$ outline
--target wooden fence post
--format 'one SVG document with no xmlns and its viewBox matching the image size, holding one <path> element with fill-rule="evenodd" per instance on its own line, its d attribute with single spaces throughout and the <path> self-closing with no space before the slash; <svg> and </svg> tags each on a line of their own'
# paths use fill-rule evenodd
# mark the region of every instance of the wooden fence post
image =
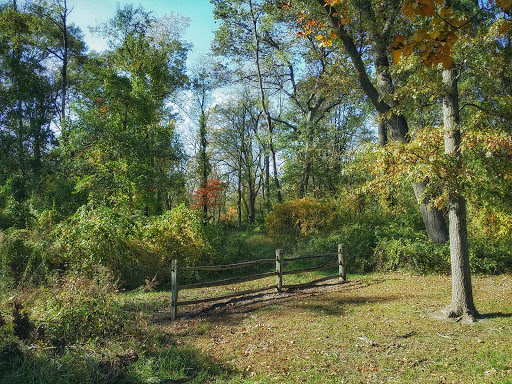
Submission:
<svg viewBox="0 0 512 384">
<path fill-rule="evenodd" d="M 345 248 L 344 244 L 339 244 L 338 247 L 338 252 L 339 272 L 339 277 L 344 281 L 346 281 L 346 265 Z"/>
<path fill-rule="evenodd" d="M 172 290 L 171 299 L 171 320 L 175 321 L 177 314 L 178 289 L 178 262 L 177 258 L 172 260 L 171 279 L 171 292 Z"/>
<path fill-rule="evenodd" d="M 283 280 L 282 276 L 283 276 L 282 272 L 283 268 L 282 250 L 277 248 L 276 253 L 276 289 L 279 293 L 282 289 L 282 284 Z"/>
</svg>

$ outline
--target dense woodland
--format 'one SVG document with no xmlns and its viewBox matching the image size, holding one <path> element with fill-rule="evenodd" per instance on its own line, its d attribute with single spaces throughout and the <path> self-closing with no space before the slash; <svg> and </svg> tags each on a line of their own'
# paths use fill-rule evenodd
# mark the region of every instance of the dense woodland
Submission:
<svg viewBox="0 0 512 384">
<path fill-rule="evenodd" d="M 0 337 L 30 338 L 22 328 L 34 331 L 21 302 L 11 298 L 20 292 L 38 292 L 32 304 L 50 334 L 63 335 L 67 343 L 121 334 L 128 322 L 111 296 L 118 290 L 169 288 L 171 260 L 176 259 L 183 265 L 223 264 L 273 256 L 278 247 L 289 254 L 333 252 L 343 242 L 348 252 L 349 274 L 395 270 L 452 275 L 452 302 L 443 313 L 448 317 L 476 318 L 479 312 L 473 303 L 471 274 L 505 274 L 512 269 L 512 2 L 504 0 L 390 0 L 211 0 L 218 28 L 209 55 L 186 67 L 191 44 L 182 38 L 189 21 L 170 10 L 167 16 L 159 18 L 135 5 L 119 6 L 112 20 L 93 29 L 109 43 L 107 51 L 89 51 L 80 29 L 67 20 L 73 9 L 63 0 L 3 0 L 0 11 Z M 7 325 L 12 305 L 14 331 Z M 0 357 L 13 356 L 3 348 Z"/>
<path fill-rule="evenodd" d="M 410 268 L 421 271 L 447 271 L 448 214 L 454 205 L 468 205 L 463 220 L 469 226 L 469 254 L 473 270 L 494 273 L 506 271 L 512 264 L 511 186 L 512 45 L 508 2 L 385 2 L 332 0 L 327 2 L 213 1 L 218 28 L 212 46 L 213 56 L 187 69 L 185 64 L 190 45 L 181 38 L 188 20 L 170 12 L 168 17 L 156 18 L 144 9 L 125 5 L 108 23 L 94 27 L 97 34 L 107 39 L 109 48 L 102 53 L 87 51 L 81 30 L 67 21 L 70 11 L 65 1 L 12 1 L 2 4 L 0 26 L 1 103 L 0 244 L 2 279 L 10 287 L 45 280 L 49 275 L 71 271 L 89 273 L 99 264 L 111 270 L 125 287 L 137 287 L 144 279 L 158 274 L 164 284 L 171 258 L 178 258 L 186 264 L 223 262 L 223 258 L 251 258 L 250 249 L 239 246 L 251 236 L 269 237 L 277 243 L 305 247 L 334 246 L 338 239 L 348 243 L 356 270 Z M 194 129 L 193 142 L 184 140 L 186 129 Z M 445 142 L 450 129 L 457 143 Z"/>
</svg>

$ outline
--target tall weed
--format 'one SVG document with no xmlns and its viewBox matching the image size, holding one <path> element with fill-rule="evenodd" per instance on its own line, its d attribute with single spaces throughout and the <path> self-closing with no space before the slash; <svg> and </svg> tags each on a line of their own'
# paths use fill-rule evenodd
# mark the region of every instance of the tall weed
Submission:
<svg viewBox="0 0 512 384">
<path fill-rule="evenodd" d="M 33 313 L 37 314 L 39 321 L 44 324 L 49 335 L 64 339 L 66 343 L 77 342 L 85 342 L 92 339 L 102 340 L 107 337 L 119 334 L 123 328 L 125 320 L 125 315 L 116 301 L 114 296 L 117 291 L 116 282 L 113 276 L 106 268 L 96 267 L 93 277 L 71 272 L 64 275 L 58 281 L 46 288 L 42 287 L 32 294 L 32 300 L 28 300 L 24 306 L 32 309 Z"/>
</svg>

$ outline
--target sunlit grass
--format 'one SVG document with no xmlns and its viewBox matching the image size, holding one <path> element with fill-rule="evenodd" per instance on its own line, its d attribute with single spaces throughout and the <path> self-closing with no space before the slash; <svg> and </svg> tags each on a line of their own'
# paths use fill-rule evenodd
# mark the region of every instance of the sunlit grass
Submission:
<svg viewBox="0 0 512 384">
<path fill-rule="evenodd" d="M 185 317 L 169 325 L 169 332 L 176 334 L 181 343 L 192 346 L 237 372 L 229 382 L 272 383 L 413 382 L 425 383 L 438 382 L 472 383 L 477 382 L 510 382 L 512 373 L 512 284 L 509 276 L 474 278 L 474 292 L 477 306 L 485 317 L 473 325 L 433 320 L 430 314 L 448 304 L 450 299 L 450 278 L 445 276 L 417 276 L 392 274 L 351 277 L 348 284 L 330 285 L 318 290 L 299 290 L 273 299 L 241 303 L 229 308 L 218 308 L 208 313 L 190 318 Z"/>
</svg>

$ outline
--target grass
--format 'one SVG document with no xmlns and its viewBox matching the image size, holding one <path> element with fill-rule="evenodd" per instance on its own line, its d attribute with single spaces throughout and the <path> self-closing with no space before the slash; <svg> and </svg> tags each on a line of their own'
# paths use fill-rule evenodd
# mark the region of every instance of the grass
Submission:
<svg viewBox="0 0 512 384">
<path fill-rule="evenodd" d="M 221 308 L 207 315 L 181 319 L 168 325 L 167 332 L 177 336 L 181 344 L 195 348 L 237 373 L 231 378 L 216 382 L 273 383 L 351 383 L 356 382 L 445 383 L 503 383 L 512 382 L 512 328 L 510 320 L 512 312 L 512 284 L 509 276 L 488 277 L 480 276 L 474 279 L 475 302 L 485 318 L 473 325 L 433 320 L 430 314 L 448 304 L 450 299 L 450 279 L 444 276 L 417 276 L 393 274 L 352 277 L 350 283 L 326 286 L 322 289 L 297 291 L 269 301 L 258 300 L 231 308 Z"/>
<path fill-rule="evenodd" d="M 477 307 L 484 317 L 473 325 L 435 320 L 430 316 L 450 302 L 450 278 L 446 276 L 423 276 L 395 273 L 349 276 L 349 282 L 342 284 L 326 284 L 320 287 L 299 289 L 279 294 L 271 292 L 231 301 L 221 305 L 204 304 L 180 308 L 180 317 L 172 323 L 169 318 L 170 296 L 169 292 L 148 292 L 138 291 L 116 294 L 115 300 L 125 313 L 126 323 L 122 333 L 107 340 L 92 340 L 70 346 L 62 356 L 53 356 L 29 342 L 24 348 L 26 359 L 20 366 L 9 368 L 0 373 L 0 383 L 51 382 L 72 383 L 163 383 L 181 379 L 191 383 L 269 383 L 512 383 L 512 280 L 510 275 L 474 277 L 474 294 Z M 140 358 L 126 366 L 121 375 L 115 377 L 100 369 L 102 360 L 113 362 L 128 350 L 135 350 Z M 231 289 L 227 287 L 222 289 L 191 290 L 180 293 L 184 298 L 211 295 Z"/>
</svg>

